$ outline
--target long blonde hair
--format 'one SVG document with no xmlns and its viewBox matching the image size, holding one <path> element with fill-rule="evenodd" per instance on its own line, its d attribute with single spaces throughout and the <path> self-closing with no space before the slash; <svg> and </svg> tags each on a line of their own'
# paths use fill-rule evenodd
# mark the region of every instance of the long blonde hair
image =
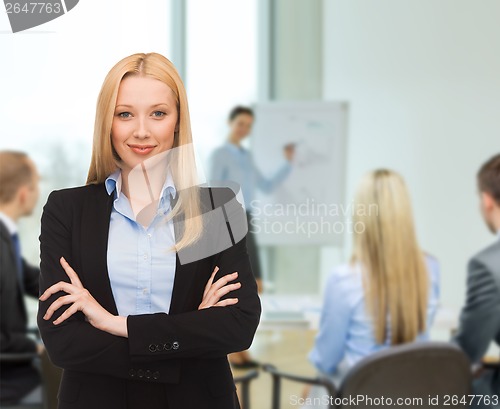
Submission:
<svg viewBox="0 0 500 409">
<path fill-rule="evenodd" d="M 118 165 L 113 149 L 111 138 L 111 129 L 118 92 L 121 81 L 127 76 L 133 75 L 150 77 L 161 81 L 171 89 L 176 99 L 178 118 L 178 130 L 175 135 L 173 148 L 185 147 L 192 144 L 192 138 L 188 105 L 185 87 L 174 65 L 165 57 L 156 53 L 139 53 L 128 56 L 117 63 L 108 73 L 101 88 L 97 102 L 93 141 L 92 155 L 86 184 L 99 184 L 104 182 L 107 177 L 117 169 Z M 177 149 L 177 155 L 171 155 L 173 163 L 169 163 L 176 189 L 179 197 L 168 218 L 181 214 L 185 217 L 182 225 L 184 229 L 182 237 L 176 244 L 176 249 L 179 250 L 193 243 L 200 237 L 202 228 L 199 193 L 197 187 L 197 174 L 194 153 L 192 149 Z"/>
<path fill-rule="evenodd" d="M 392 345 L 414 341 L 417 335 L 426 329 L 426 313 L 428 298 L 428 276 L 423 253 L 418 244 L 415 231 L 409 194 L 403 179 L 399 174 L 390 170 L 380 169 L 369 173 L 363 179 L 358 189 L 355 200 L 356 210 L 354 214 L 355 224 L 353 261 L 361 263 L 364 282 L 367 307 L 373 319 L 376 339 L 378 343 L 384 343 L 387 338 L 388 322 L 390 322 L 390 341 Z"/>
</svg>

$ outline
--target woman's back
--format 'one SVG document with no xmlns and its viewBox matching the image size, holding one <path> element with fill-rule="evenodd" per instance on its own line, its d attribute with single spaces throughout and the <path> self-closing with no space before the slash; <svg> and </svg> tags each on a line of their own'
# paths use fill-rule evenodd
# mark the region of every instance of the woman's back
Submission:
<svg viewBox="0 0 500 409">
<path fill-rule="evenodd" d="M 391 346 L 391 329 L 389 324 L 387 330 L 387 336 L 384 343 L 379 343 L 375 336 L 374 321 L 367 308 L 367 300 L 363 284 L 362 269 L 359 263 L 341 265 L 335 268 L 330 275 L 326 285 L 319 332 L 316 338 L 315 346 L 309 356 L 312 363 L 322 372 L 332 375 L 339 379 L 343 377 L 346 371 L 361 359 L 373 353 Z M 427 309 L 427 329 L 417 335 L 416 341 L 424 341 L 429 339 L 429 330 L 432 325 L 438 305 L 439 295 L 439 266 L 437 260 L 429 255 L 425 259 L 429 277 L 429 287 Z"/>
<path fill-rule="evenodd" d="M 332 273 L 327 284 L 319 332 L 314 349 L 309 357 L 320 371 L 338 376 L 362 358 L 383 348 L 429 338 L 428 331 L 436 310 L 439 293 L 439 274 L 437 261 L 429 256 L 425 256 L 419 245 L 414 224 L 410 196 L 403 178 L 396 172 L 386 169 L 379 169 L 367 174 L 359 185 L 354 202 L 354 218 L 353 251 L 351 263 L 336 268 Z"/>
</svg>

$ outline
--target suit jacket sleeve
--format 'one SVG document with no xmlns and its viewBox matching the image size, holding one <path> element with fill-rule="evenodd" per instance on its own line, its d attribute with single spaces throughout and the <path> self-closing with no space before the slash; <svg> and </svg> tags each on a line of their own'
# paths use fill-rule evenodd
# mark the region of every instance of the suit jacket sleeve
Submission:
<svg viewBox="0 0 500 409">
<path fill-rule="evenodd" d="M 124 338 L 115 336 L 97 329 L 89 324 L 82 313 L 78 312 L 62 323 L 56 326 L 52 322 L 64 312 L 69 306 L 64 306 L 58 309 L 48 321 L 44 320 L 43 316 L 50 305 L 58 298 L 67 294 L 59 291 L 45 301 L 40 301 L 37 319 L 42 338 L 52 361 L 55 365 L 65 369 L 106 374 L 118 377 L 127 378 L 129 367 L 128 341 Z M 72 207 L 69 195 L 64 195 L 59 191 L 55 191 L 50 194 L 43 211 L 41 222 L 40 249 L 41 253 L 40 276 L 40 291 L 42 292 L 52 285 L 60 281 L 70 281 L 59 262 L 60 257 L 64 256 L 68 262 L 72 264 L 71 252 L 72 240 L 71 226 L 72 218 Z"/>
<path fill-rule="evenodd" d="M 250 345 L 260 317 L 260 303 L 257 293 L 256 284 L 251 271 L 244 239 L 214 257 L 214 264 L 221 267 L 217 277 L 237 271 L 242 287 L 228 296 L 238 296 L 239 304 L 231 307 L 217 307 L 175 315 L 153 314 L 127 317 L 129 339 L 112 335 L 91 326 L 80 311 L 56 327 L 53 323 L 69 306 L 60 307 L 49 321 L 44 321 L 43 316 L 50 304 L 65 293 L 59 292 L 39 304 L 38 324 L 49 355 L 54 364 L 65 369 L 105 374 L 128 379 L 130 367 L 137 363 L 148 363 L 151 370 L 161 369 L 169 363 L 164 360 L 173 357 L 220 357 L 234 351 L 246 349 Z M 77 219 L 79 215 L 72 215 L 72 204 L 68 197 L 56 191 L 50 194 L 42 215 L 40 241 L 41 257 L 40 292 L 60 281 L 70 281 L 59 262 L 60 257 L 64 256 L 71 266 L 72 242 L 71 224 L 73 217 Z M 157 353 L 153 355 L 150 351 L 150 345 L 155 341 L 169 342 L 169 340 L 176 340 L 180 348 L 172 348 L 169 354 Z"/>
<path fill-rule="evenodd" d="M 238 271 L 238 277 L 234 282 L 241 282 L 241 288 L 232 292 L 222 298 L 238 298 L 238 303 L 232 306 L 211 308 L 172 315 L 163 313 L 129 316 L 127 322 L 130 352 L 133 360 L 151 360 L 190 357 L 212 358 L 225 356 L 230 353 L 248 349 L 251 344 L 259 321 L 261 309 L 256 283 L 251 269 L 248 255 L 246 249 L 246 241 L 244 237 L 241 241 L 216 256 L 214 265 L 219 266 L 220 270 L 217 274 L 216 280 L 225 275 Z M 176 348 L 154 350 L 150 350 L 151 345 L 159 344 L 163 345 L 176 342 Z"/>
<path fill-rule="evenodd" d="M 500 290 L 492 274 L 487 267 L 477 259 L 473 259 L 469 262 L 468 271 L 466 303 L 461 313 L 459 329 L 454 341 L 463 349 L 473 363 L 478 363 L 486 352 L 490 343 L 500 331 Z"/>
<path fill-rule="evenodd" d="M 29 265 L 23 258 L 22 263 L 24 275 L 24 286 L 26 294 L 30 295 L 30 296 L 38 298 L 39 294 L 39 276 L 40 272 L 39 268 Z"/>
<path fill-rule="evenodd" d="M 2 327 L 0 343 L 1 347 L 1 352 L 16 353 L 32 353 L 37 351 L 36 341 L 29 337 L 23 333 L 6 333 Z"/>
<path fill-rule="evenodd" d="M 13 321 L 20 319 L 21 310 L 13 312 L 8 309 L 13 307 L 17 310 L 17 305 L 8 305 L 11 303 L 6 301 L 12 299 L 6 294 L 14 292 L 17 294 L 17 276 L 11 277 L 3 272 L 0 275 L 0 293 L 2 316 L 0 320 L 0 351 L 7 353 L 32 353 L 36 352 L 36 341 L 28 336 L 25 331 L 13 331 L 12 325 Z M 9 267 L 7 260 L 0 258 L 0 269 L 4 269 L 8 270 L 14 268 L 13 262 Z M 9 250 L 1 247 L 0 252 L 3 257 L 4 252 Z M 20 328 L 16 324 L 14 327 Z M 38 292 L 38 288 L 35 290 Z M 0 243 L 1 246 L 4 244 Z"/>
</svg>

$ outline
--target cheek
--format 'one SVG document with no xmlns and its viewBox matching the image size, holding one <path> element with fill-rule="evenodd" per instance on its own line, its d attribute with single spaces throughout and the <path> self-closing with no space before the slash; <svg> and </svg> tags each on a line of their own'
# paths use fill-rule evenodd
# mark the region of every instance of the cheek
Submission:
<svg viewBox="0 0 500 409">
<path fill-rule="evenodd" d="M 126 139 L 126 124 L 118 122 L 119 121 L 113 121 L 111 131 L 112 138 L 113 142 L 117 142 L 122 141 Z"/>
<path fill-rule="evenodd" d="M 156 127 L 155 132 L 156 137 L 159 142 L 170 146 L 173 144 L 175 128 L 176 126 L 176 121 L 159 121 Z"/>
<path fill-rule="evenodd" d="M 111 141 L 113 146 L 119 154 L 122 149 L 122 145 L 123 143 L 126 139 L 126 131 L 124 128 L 124 124 L 117 122 L 113 122 L 111 130 Z"/>
</svg>

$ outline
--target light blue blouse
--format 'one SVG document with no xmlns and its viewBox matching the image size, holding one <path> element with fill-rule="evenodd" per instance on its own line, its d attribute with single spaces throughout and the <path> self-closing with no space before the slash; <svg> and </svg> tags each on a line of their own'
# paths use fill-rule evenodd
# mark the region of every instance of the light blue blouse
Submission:
<svg viewBox="0 0 500 409">
<path fill-rule="evenodd" d="M 251 212 L 251 203 L 255 197 L 255 191 L 257 187 L 265 193 L 271 193 L 289 174 L 292 168 L 291 164 L 287 160 L 280 168 L 273 177 L 268 179 L 264 177 L 254 163 L 251 153 L 243 147 L 239 147 L 227 141 L 226 143 L 214 151 L 211 158 L 210 180 L 215 181 L 233 181 L 239 184 L 241 187 L 246 210 Z"/>
<path fill-rule="evenodd" d="M 390 328 L 387 342 L 379 345 L 375 340 L 373 323 L 365 308 L 365 300 L 360 265 L 344 264 L 334 269 L 328 278 L 324 294 L 324 299 L 320 322 L 320 326 L 313 349 L 309 355 L 309 360 L 322 372 L 329 375 L 335 375 L 338 368 L 343 373 L 361 359 L 377 351 L 390 347 Z M 439 298 L 439 265 L 436 259 L 426 255 L 426 261 L 430 278 L 429 283 L 430 290 L 427 311 L 427 329 L 417 337 L 416 341 L 424 341 L 429 339 L 429 329 L 432 325 L 437 310 Z"/>
<path fill-rule="evenodd" d="M 176 192 L 171 177 L 167 177 L 163 186 L 160 196 L 157 213 L 150 225 L 146 228 L 137 222 L 128 199 L 121 191 L 121 171 L 117 170 L 106 179 L 105 184 L 108 194 L 114 194 L 114 200 L 110 221 L 107 258 L 108 271 L 113 295 L 116 303 L 119 315 L 123 316 L 154 313 L 159 312 L 169 312 L 176 267 L 176 252 L 170 249 L 175 243 L 175 239 L 172 219 L 165 224 L 165 217 L 170 211 L 170 195 L 175 198 Z"/>
</svg>

